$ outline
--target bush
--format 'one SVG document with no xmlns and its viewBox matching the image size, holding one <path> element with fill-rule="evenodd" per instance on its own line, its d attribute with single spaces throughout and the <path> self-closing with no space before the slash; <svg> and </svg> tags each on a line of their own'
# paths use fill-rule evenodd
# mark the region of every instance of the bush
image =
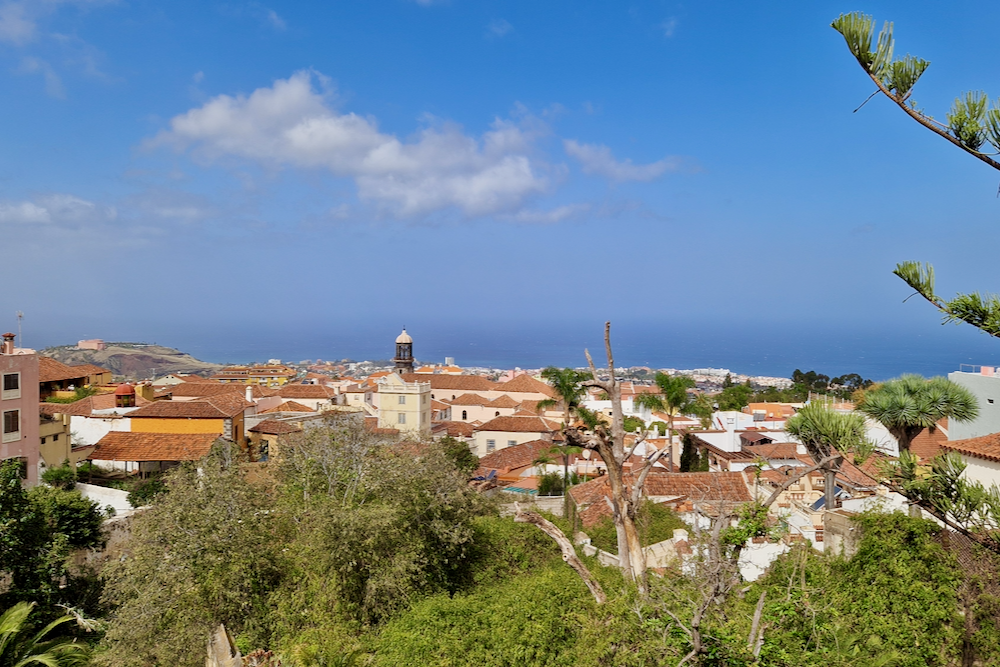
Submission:
<svg viewBox="0 0 1000 667">
<path fill-rule="evenodd" d="M 62 465 L 48 468 L 41 475 L 43 482 L 55 488 L 67 490 L 71 490 L 75 488 L 77 475 L 75 470 L 69 464 L 67 459 Z"/>
<path fill-rule="evenodd" d="M 140 480 L 132 484 L 127 499 L 130 505 L 135 508 L 148 505 L 159 495 L 167 492 L 167 487 L 161 479 L 157 478 Z"/>
<path fill-rule="evenodd" d="M 645 546 L 672 538 L 674 529 L 690 529 L 670 508 L 659 504 L 646 501 L 638 508 L 637 521 L 641 542 Z M 611 553 L 618 553 L 616 529 L 611 518 L 606 516 L 600 523 L 584 530 L 591 539 L 593 546 Z"/>
</svg>

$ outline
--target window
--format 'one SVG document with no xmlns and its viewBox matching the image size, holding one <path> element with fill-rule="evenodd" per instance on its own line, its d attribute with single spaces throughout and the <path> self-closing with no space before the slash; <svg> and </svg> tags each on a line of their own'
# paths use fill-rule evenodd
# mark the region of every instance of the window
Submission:
<svg viewBox="0 0 1000 667">
<path fill-rule="evenodd" d="M 60 436 L 58 433 L 53 435 L 53 441 L 58 441 Z"/>
<path fill-rule="evenodd" d="M 399 395 L 398 398 L 398 404 L 403 405 L 407 404 L 406 403 L 406 396 L 404 395 Z"/>
<path fill-rule="evenodd" d="M 2 442 L 6 443 L 20 440 L 19 410 L 3 411 L 3 429 Z"/>
<path fill-rule="evenodd" d="M 498 411 L 495 412 L 495 417 L 499 417 L 500 416 L 500 412 Z"/>
<path fill-rule="evenodd" d="M 496 445 L 496 441 L 492 439 L 488 439 L 486 442 L 486 449 L 488 453 L 491 452 L 495 451 Z"/>
<path fill-rule="evenodd" d="M 398 424 L 406 424 L 406 414 L 404 413 L 398 413 Z"/>
<path fill-rule="evenodd" d="M 42 445 L 46 443 L 46 437 L 44 436 L 42 436 L 40 441 Z"/>
<path fill-rule="evenodd" d="M 20 385 L 20 373 L 5 373 L 3 376 L 2 394 L 0 394 L 0 399 L 7 400 L 21 398 Z"/>
<path fill-rule="evenodd" d="M 507 446 L 510 447 L 517 445 L 517 441 L 515 440 L 508 440 L 507 442 Z"/>
<path fill-rule="evenodd" d="M 464 422 L 464 420 L 467 420 L 467 411 L 463 409 L 461 418 Z"/>
</svg>

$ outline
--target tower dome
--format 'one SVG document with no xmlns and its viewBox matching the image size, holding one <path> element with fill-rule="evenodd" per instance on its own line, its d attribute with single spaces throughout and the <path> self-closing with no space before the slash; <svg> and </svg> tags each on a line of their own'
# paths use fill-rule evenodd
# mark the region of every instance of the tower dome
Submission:
<svg viewBox="0 0 1000 667">
<path fill-rule="evenodd" d="M 398 346 L 398 344 L 412 344 L 413 342 L 412 338 L 407 334 L 405 327 L 404 327 L 401 334 L 396 338 L 395 342 Z"/>
<path fill-rule="evenodd" d="M 118 408 L 128 408 L 136 406 L 136 394 L 135 387 L 129 383 L 125 383 L 118 386 L 114 392 L 115 400 L 115 406 Z"/>
</svg>

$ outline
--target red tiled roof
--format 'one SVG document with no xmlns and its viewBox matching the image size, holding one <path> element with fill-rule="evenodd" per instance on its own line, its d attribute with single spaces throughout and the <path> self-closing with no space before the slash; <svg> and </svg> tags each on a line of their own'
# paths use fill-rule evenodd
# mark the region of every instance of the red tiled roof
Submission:
<svg viewBox="0 0 1000 667">
<path fill-rule="evenodd" d="M 691 502 L 718 502 L 737 503 L 750 502 L 752 498 L 746 476 L 741 472 L 716 472 L 672 473 L 653 470 L 647 476 L 644 491 L 645 495 L 671 498 L 682 497 Z M 571 488 L 570 493 L 577 505 L 582 506 L 592 503 L 610 493 L 607 476 L 606 475 Z M 625 479 L 626 486 L 630 487 L 634 479 L 634 475 L 626 474 Z"/>
<path fill-rule="evenodd" d="M 491 400 L 477 394 L 471 393 L 467 393 L 456 397 L 455 399 L 445 401 L 453 405 L 478 406 L 485 406 L 490 404 Z"/>
<path fill-rule="evenodd" d="M 285 422 L 272 419 L 265 419 L 253 427 L 247 430 L 250 432 L 271 435 L 285 435 L 291 433 L 303 431 L 300 427 Z"/>
<path fill-rule="evenodd" d="M 90 374 L 77 368 L 69 366 L 50 357 L 39 356 L 39 383 L 64 381 L 67 380 L 85 378 Z"/>
<path fill-rule="evenodd" d="M 116 399 L 115 394 L 98 394 L 67 404 L 48 404 L 56 406 L 51 412 L 68 415 L 89 417 L 96 410 L 110 410 L 116 408 Z M 136 396 L 136 407 L 141 407 L 149 404 L 152 402 L 140 396 Z"/>
<path fill-rule="evenodd" d="M 153 433 L 110 432 L 99 440 L 95 449 L 88 458 L 99 460 L 122 461 L 197 461 L 207 455 L 218 436 L 214 434 L 175 434 Z"/>
<path fill-rule="evenodd" d="M 306 385 L 294 384 L 280 387 L 276 393 L 283 398 L 298 399 L 322 399 L 326 400 L 336 396 L 336 392 L 332 389 L 323 385 Z"/>
<path fill-rule="evenodd" d="M 242 413 L 246 408 L 254 406 L 238 394 L 231 393 L 214 396 L 199 400 L 185 401 L 155 401 L 129 414 L 129 418 L 160 418 L 215 419 L 230 418 Z"/>
<path fill-rule="evenodd" d="M 403 379 L 407 382 L 413 382 L 430 383 L 432 390 L 450 390 L 466 392 L 489 391 L 496 389 L 496 384 L 485 377 L 472 375 L 421 374 L 403 374 Z"/>
<path fill-rule="evenodd" d="M 796 443 L 770 443 L 772 444 L 744 446 L 742 451 L 755 457 L 759 457 L 767 460 L 774 459 L 797 459 L 798 451 Z"/>
<path fill-rule="evenodd" d="M 507 382 L 500 383 L 495 386 L 495 390 L 507 393 L 540 393 L 553 398 L 556 395 L 553 389 L 547 384 L 533 378 L 527 374 L 522 374 Z"/>
<path fill-rule="evenodd" d="M 941 447 L 948 451 L 953 451 L 968 456 L 993 461 L 1000 461 L 1000 433 L 992 434 L 968 439 L 949 441 Z"/>
<path fill-rule="evenodd" d="M 921 462 L 932 458 L 941 453 L 942 448 L 948 446 L 949 443 L 946 430 L 936 426 L 933 430 L 926 428 L 917 435 L 910 444 L 910 452 L 916 456 Z"/>
<path fill-rule="evenodd" d="M 554 429 L 547 421 L 535 416 L 501 416 L 490 420 L 475 428 L 475 431 L 522 432 L 552 433 Z"/>
<path fill-rule="evenodd" d="M 550 453 L 553 447 L 553 442 L 540 440 L 534 440 L 517 445 L 503 448 L 495 451 L 479 459 L 479 466 L 488 470 L 494 470 L 505 471 L 530 465 L 542 455 Z"/>
<path fill-rule="evenodd" d="M 169 396 L 187 398 L 194 397 L 201 398 L 233 393 L 244 396 L 248 386 L 251 388 L 251 395 L 256 399 L 272 396 L 276 394 L 274 390 L 257 385 L 247 385 L 238 383 L 220 383 L 209 380 L 197 382 L 185 382 L 169 386 L 157 393 L 156 397 Z"/>
<path fill-rule="evenodd" d="M 112 371 L 93 364 L 80 364 L 82 365 L 72 366 L 71 368 L 88 375 L 108 374 L 112 373 Z"/>
<path fill-rule="evenodd" d="M 436 423 L 446 427 L 448 436 L 455 437 L 461 437 L 468 438 L 473 436 L 474 427 L 472 423 L 457 421 L 445 421 Z"/>
<path fill-rule="evenodd" d="M 262 411 L 261 414 L 279 412 L 314 412 L 313 409 L 294 401 L 286 401 L 275 407 Z"/>
<path fill-rule="evenodd" d="M 498 408 L 514 408 L 519 407 L 520 403 L 507 395 L 503 395 L 493 400 L 486 404 L 487 407 Z"/>
</svg>

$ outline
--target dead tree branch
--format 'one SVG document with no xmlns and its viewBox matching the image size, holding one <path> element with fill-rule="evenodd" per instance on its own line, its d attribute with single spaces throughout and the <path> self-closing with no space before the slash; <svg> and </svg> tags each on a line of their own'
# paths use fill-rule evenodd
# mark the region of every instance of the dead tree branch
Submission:
<svg viewBox="0 0 1000 667">
<path fill-rule="evenodd" d="M 597 604 L 605 604 L 606 596 L 599 583 L 580 560 L 576 554 L 574 546 L 561 530 L 556 526 L 537 513 L 522 511 L 517 503 L 515 503 L 515 522 L 532 523 L 552 538 L 560 548 L 563 560 L 578 573 L 594 597 Z"/>
</svg>

